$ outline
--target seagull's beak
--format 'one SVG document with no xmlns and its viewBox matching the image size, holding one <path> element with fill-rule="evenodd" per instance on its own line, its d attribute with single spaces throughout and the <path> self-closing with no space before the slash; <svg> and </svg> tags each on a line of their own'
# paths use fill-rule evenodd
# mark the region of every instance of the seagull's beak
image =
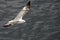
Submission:
<svg viewBox="0 0 60 40">
<path fill-rule="evenodd" d="M 4 27 L 6 27 L 13 26 L 11 24 L 7 24 L 9 25 L 5 24 Z"/>
</svg>

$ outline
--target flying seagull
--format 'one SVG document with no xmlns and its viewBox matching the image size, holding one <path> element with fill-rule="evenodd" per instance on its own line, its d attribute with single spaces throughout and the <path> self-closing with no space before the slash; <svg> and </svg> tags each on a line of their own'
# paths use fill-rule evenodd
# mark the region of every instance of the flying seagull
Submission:
<svg viewBox="0 0 60 40">
<path fill-rule="evenodd" d="M 25 14 L 30 10 L 31 2 L 32 1 L 28 1 L 27 3 L 17 15 L 14 19 L 9 21 L 5 24 L 4 23 L 4 27 L 8 27 L 13 25 L 16 24 L 23 23 L 27 22 L 23 19 L 22 19 Z"/>
</svg>

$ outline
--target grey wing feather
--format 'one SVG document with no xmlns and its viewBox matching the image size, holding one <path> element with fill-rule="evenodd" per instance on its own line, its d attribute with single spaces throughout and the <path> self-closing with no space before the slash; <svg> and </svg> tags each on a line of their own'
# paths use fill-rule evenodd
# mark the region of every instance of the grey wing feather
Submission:
<svg viewBox="0 0 60 40">
<path fill-rule="evenodd" d="M 22 18 L 29 10 L 31 5 L 30 2 L 30 0 L 23 8 L 18 14 L 15 19 L 16 20 L 22 19 Z"/>
</svg>

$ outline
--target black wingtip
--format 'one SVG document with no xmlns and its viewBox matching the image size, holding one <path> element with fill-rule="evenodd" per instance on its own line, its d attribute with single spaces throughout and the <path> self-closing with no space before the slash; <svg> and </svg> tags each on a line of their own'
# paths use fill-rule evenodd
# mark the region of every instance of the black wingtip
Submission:
<svg viewBox="0 0 60 40">
<path fill-rule="evenodd" d="M 30 3 L 32 2 L 30 1 L 28 1 L 27 5 L 32 5 Z"/>
<path fill-rule="evenodd" d="M 5 25 L 2 27 L 8 27 L 12 25 L 10 24 L 9 25 Z"/>
<path fill-rule="evenodd" d="M 26 5 L 26 6 L 30 8 L 31 4 L 31 1 L 28 1 Z"/>
</svg>

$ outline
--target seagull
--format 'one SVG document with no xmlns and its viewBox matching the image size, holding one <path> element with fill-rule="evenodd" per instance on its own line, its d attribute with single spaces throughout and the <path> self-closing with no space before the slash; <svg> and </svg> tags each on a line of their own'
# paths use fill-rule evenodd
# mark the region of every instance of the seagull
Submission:
<svg viewBox="0 0 60 40">
<path fill-rule="evenodd" d="M 9 21 L 5 24 L 4 23 L 4 27 L 7 27 L 17 24 L 25 23 L 26 22 L 23 18 L 24 15 L 30 10 L 31 2 L 32 1 L 28 1 L 27 3 L 17 15 L 14 19 Z"/>
</svg>

